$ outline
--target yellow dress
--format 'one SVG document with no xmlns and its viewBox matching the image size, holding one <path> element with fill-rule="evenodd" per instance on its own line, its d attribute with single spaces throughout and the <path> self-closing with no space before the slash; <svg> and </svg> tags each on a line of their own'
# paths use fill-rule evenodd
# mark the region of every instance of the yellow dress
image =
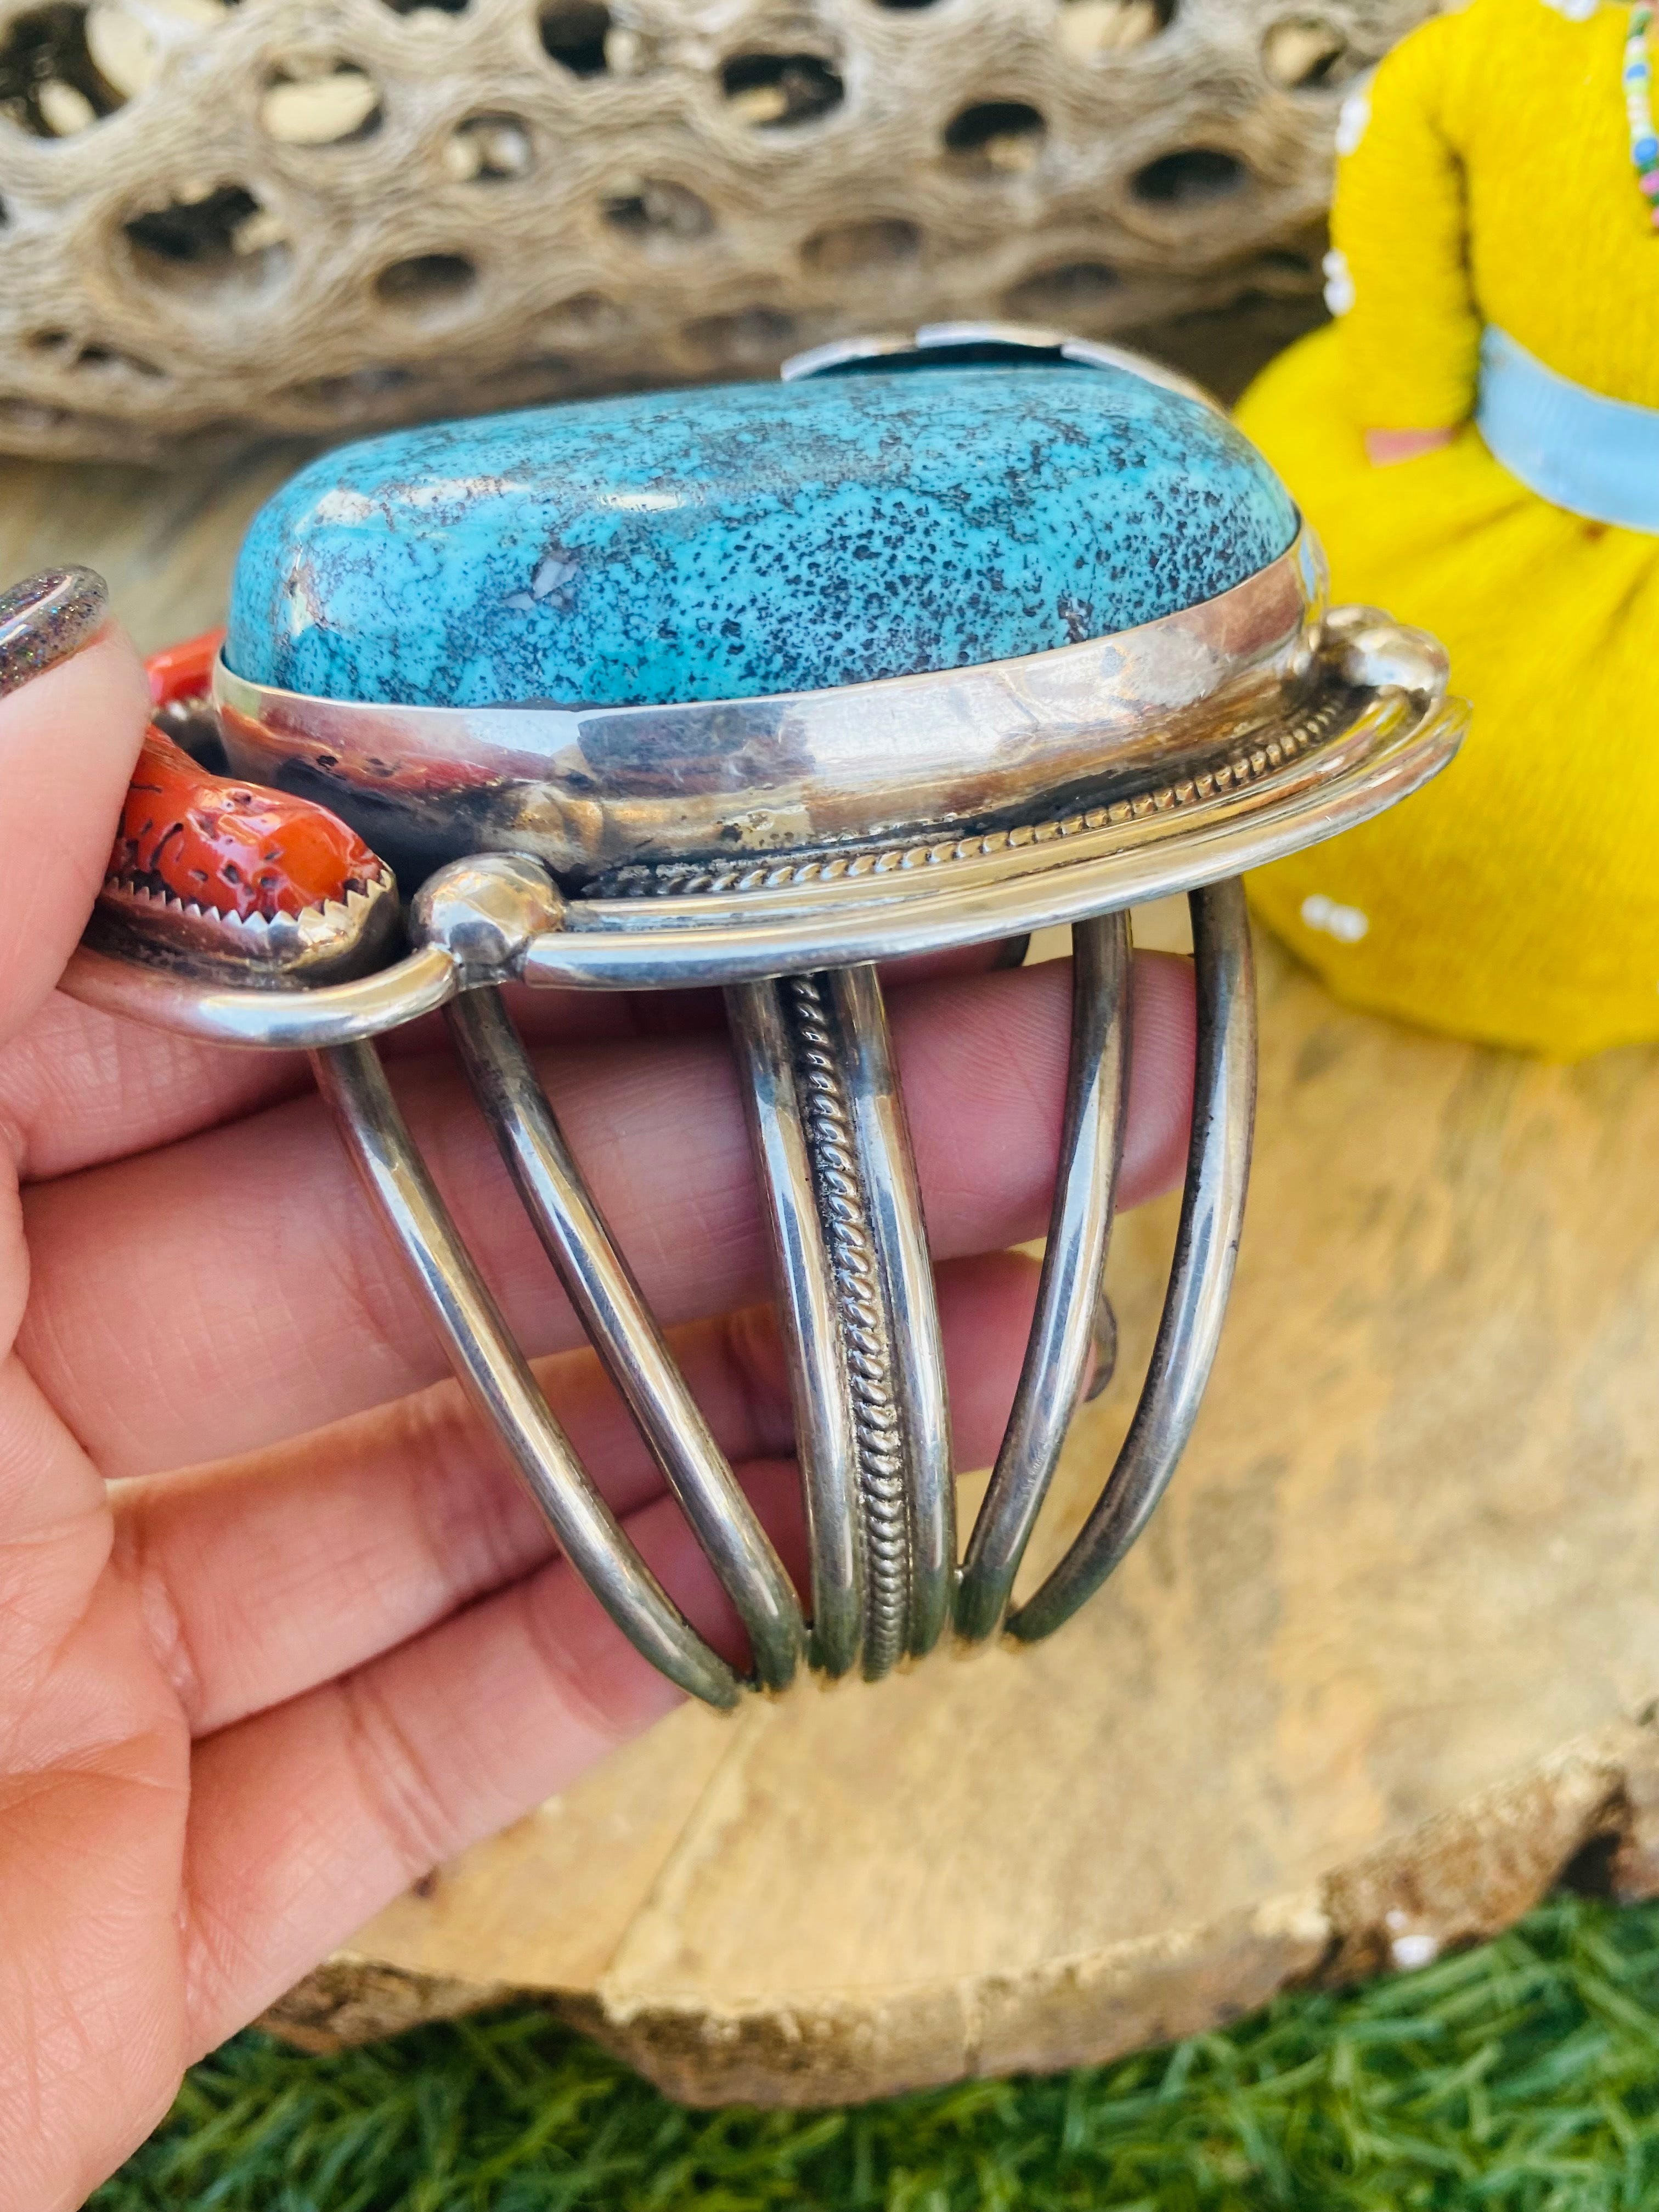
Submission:
<svg viewBox="0 0 1659 2212">
<path fill-rule="evenodd" d="M 1481 327 L 1494 324 L 1556 373 L 1606 396 L 1659 410 L 1659 239 L 1636 180 L 1621 80 L 1629 7 L 1559 0 L 1476 0 L 1411 33 L 1346 110 L 1330 267 L 1335 321 L 1273 363 L 1242 403 L 1241 422 L 1280 471 L 1329 551 L 1337 599 L 1373 603 L 1438 634 L 1450 650 L 1454 687 L 1474 701 L 1474 726 L 1461 757 L 1430 787 L 1378 822 L 1255 874 L 1249 885 L 1261 915 L 1347 1000 L 1425 1024 L 1565 1059 L 1659 1034 L 1659 536 L 1584 520 L 1530 492 L 1491 455 L 1473 423 Z M 1459 428 L 1449 447 L 1390 467 L 1367 462 L 1362 429 Z"/>
</svg>

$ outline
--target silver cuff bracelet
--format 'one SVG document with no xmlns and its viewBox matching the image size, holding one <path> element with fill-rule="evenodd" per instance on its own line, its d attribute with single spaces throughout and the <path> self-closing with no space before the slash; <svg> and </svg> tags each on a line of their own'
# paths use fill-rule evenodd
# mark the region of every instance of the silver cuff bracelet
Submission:
<svg viewBox="0 0 1659 2212">
<path fill-rule="evenodd" d="M 1115 631 L 1009 657 L 731 698 L 663 703 L 383 703 L 283 688 L 220 657 L 193 722 L 240 779 L 321 804 L 386 857 L 407 896 L 400 917 L 387 872 L 304 915 L 226 915 L 138 868 L 115 875 L 64 987 L 87 1002 L 204 1040 L 311 1052 L 321 1091 L 453 1364 L 575 1568 L 637 1649 L 682 1688 L 716 1706 L 787 1684 L 800 1665 L 875 1680 L 950 1638 L 1046 1638 L 1099 1587 L 1143 1528 L 1181 1457 L 1211 1370 L 1228 1297 L 1249 1174 L 1256 1019 L 1242 872 L 1362 823 L 1414 790 L 1452 757 L 1466 722 L 1436 642 L 1366 608 L 1327 609 L 1320 550 L 1304 526 L 1284 549 L 1224 590 Z M 507 981 L 570 989 L 724 988 L 773 1243 L 811 1547 L 804 1602 L 722 1455 L 590 1197 L 496 988 Z M 1035 1318 L 1011 1419 L 977 1521 L 959 1546 L 945 1370 L 930 1257 L 876 963 L 1060 925 L 1073 934 L 1071 1060 L 1060 1158 Z M 684 1619 L 577 1461 L 412 1144 L 375 1050 L 380 1036 L 438 1007 L 532 1221 L 574 1308 L 744 1625 L 751 1658 L 742 1677 Z M 1017 1605 L 1012 1589 L 1073 1415 L 1090 1382 L 1132 1060 L 1128 908 L 1177 891 L 1191 901 L 1198 1017 L 1193 1126 L 1176 1251 L 1151 1364 L 1127 1435 L 1096 1506 L 1058 1566 Z M 990 326 L 827 349 L 771 392 L 780 419 L 811 385 L 890 374 L 914 408 L 930 360 L 976 376 L 1086 371 L 1213 421 L 1176 380 L 1111 349 Z"/>
</svg>

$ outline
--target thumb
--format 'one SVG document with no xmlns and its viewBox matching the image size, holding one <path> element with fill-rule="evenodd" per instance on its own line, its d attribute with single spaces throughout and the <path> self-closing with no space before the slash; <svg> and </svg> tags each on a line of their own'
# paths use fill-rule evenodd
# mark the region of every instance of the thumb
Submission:
<svg viewBox="0 0 1659 2212">
<path fill-rule="evenodd" d="M 106 873 L 118 817 L 150 709 L 148 685 L 133 647 L 109 619 L 106 586 L 89 568 L 67 568 L 43 572 L 0 595 L 0 1041 L 14 1033 L 52 989 L 75 945 Z"/>
</svg>

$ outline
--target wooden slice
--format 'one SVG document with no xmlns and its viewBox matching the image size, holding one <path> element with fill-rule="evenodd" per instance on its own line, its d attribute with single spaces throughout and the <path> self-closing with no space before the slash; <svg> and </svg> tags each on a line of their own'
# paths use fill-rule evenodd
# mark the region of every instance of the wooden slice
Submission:
<svg viewBox="0 0 1659 2212">
<path fill-rule="evenodd" d="M 1415 1963 L 1514 1919 L 1576 1858 L 1632 1895 L 1659 1888 L 1659 1742 L 1648 1713 L 1659 1679 L 1659 1064 L 1645 1048 L 1557 1068 L 1403 1030 L 1340 1009 L 1272 943 L 1261 945 L 1262 1075 L 1255 1176 L 1232 1311 L 1208 1401 L 1176 1486 L 1120 1575 L 1050 1645 L 933 1662 L 879 1687 L 810 1687 L 727 1723 L 687 1710 L 567 1796 L 437 1873 L 276 2010 L 273 2023 L 319 2041 L 522 1991 L 540 1994 L 681 2098 L 814 2105 L 962 2076 L 1093 2060 L 1229 2019 L 1287 1983 Z M 1161 1297 L 1173 1206 L 1164 1202 L 1120 1224 L 1111 1273 L 1123 1344 L 1117 1382 L 1078 1422 L 1028 1583 L 1096 1494 L 1127 1421 Z"/>
</svg>

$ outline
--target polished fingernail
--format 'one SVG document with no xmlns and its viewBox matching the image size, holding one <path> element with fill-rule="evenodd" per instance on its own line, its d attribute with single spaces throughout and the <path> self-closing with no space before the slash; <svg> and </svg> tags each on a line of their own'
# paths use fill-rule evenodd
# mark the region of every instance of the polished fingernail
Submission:
<svg viewBox="0 0 1659 2212">
<path fill-rule="evenodd" d="M 108 618 L 108 590 L 102 578 L 88 568 L 72 566 L 46 570 L 0 593 L 0 696 L 4 696 L 47 669 L 77 653 L 97 635 Z"/>
<path fill-rule="evenodd" d="M 1114 1308 L 1103 1291 L 1097 1301 L 1094 1328 L 1096 1362 L 1094 1374 L 1085 1395 L 1085 1403 L 1092 1402 L 1101 1395 L 1109 1385 L 1115 1370 L 1118 1349 L 1117 1323 Z"/>
</svg>

